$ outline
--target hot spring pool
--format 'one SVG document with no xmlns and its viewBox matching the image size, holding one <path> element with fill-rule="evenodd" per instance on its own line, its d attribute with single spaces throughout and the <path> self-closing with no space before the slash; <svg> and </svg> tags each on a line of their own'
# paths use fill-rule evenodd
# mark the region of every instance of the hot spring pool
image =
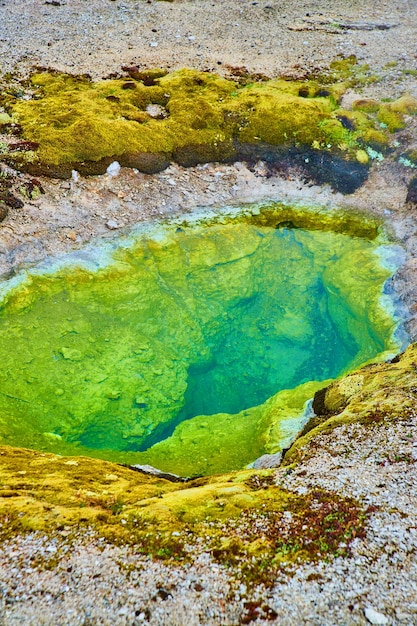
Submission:
<svg viewBox="0 0 417 626">
<path fill-rule="evenodd" d="M 266 226 L 241 220 L 223 223 L 160 226 L 140 235 L 113 241 L 107 252 L 89 250 L 28 271 L 4 287 L 0 317 L 0 443 L 66 454 L 83 454 L 126 463 L 149 463 L 162 469 L 188 475 L 213 473 L 241 468 L 266 452 L 277 452 L 300 427 L 303 404 L 327 381 L 385 352 L 398 349 L 392 336 L 396 321 L 381 304 L 382 285 L 393 272 L 381 263 L 377 241 L 338 232 Z"/>
</svg>

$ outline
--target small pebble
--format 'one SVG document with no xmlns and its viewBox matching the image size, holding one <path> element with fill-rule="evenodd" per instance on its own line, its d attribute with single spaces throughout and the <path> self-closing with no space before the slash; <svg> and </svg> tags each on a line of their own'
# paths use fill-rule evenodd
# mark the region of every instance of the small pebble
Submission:
<svg viewBox="0 0 417 626">
<path fill-rule="evenodd" d="M 368 621 L 369 622 L 375 626 L 388 624 L 389 622 L 388 618 L 382 614 L 378 612 L 371 607 L 365 607 L 364 612 L 365 616 Z"/>
<path fill-rule="evenodd" d="M 107 174 L 111 177 L 117 176 L 120 172 L 121 167 L 119 163 L 117 161 L 113 161 L 108 167 L 106 171 Z"/>
<path fill-rule="evenodd" d="M 400 609 L 396 609 L 395 611 L 395 615 L 397 619 L 397 620 L 409 623 L 411 623 L 411 619 L 412 619 L 409 613 L 406 613 L 404 612 Z"/>
</svg>

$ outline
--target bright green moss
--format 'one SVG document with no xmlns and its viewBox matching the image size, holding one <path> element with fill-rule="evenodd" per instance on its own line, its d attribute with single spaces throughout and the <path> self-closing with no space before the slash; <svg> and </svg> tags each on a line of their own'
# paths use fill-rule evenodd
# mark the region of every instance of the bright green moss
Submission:
<svg viewBox="0 0 417 626">
<path fill-rule="evenodd" d="M 6 113 L 2 112 L 0 112 L 0 127 L 4 125 L 8 124 L 12 122 L 12 118 Z"/>
<path fill-rule="evenodd" d="M 389 142 L 389 137 L 384 129 L 386 128 L 390 134 L 405 128 L 405 122 L 404 115 L 414 115 L 417 111 L 417 100 L 408 94 L 392 102 L 382 103 L 372 99 L 359 99 L 353 103 L 353 111 L 358 115 L 356 121 L 364 142 L 372 148 L 379 150 L 386 148 Z"/>
<path fill-rule="evenodd" d="M 389 105 L 391 110 L 400 114 L 407 115 L 413 115 L 417 114 L 417 99 L 410 95 L 404 95 L 393 102 Z"/>
<path fill-rule="evenodd" d="M 345 78 L 346 79 L 351 77 L 352 73 L 357 66 L 357 59 L 355 55 L 351 55 L 347 57 L 340 57 L 336 59 L 330 63 L 330 71 L 336 74 L 339 79 Z"/>
<path fill-rule="evenodd" d="M 385 104 L 380 107 L 378 111 L 377 116 L 378 121 L 392 133 L 402 129 L 405 127 L 405 122 L 402 114 L 392 109 L 390 104 Z"/>
<path fill-rule="evenodd" d="M 389 136 L 384 129 L 387 129 L 389 133 L 394 133 L 404 128 L 406 123 L 403 115 L 411 115 L 417 113 L 417 101 L 413 96 L 405 95 L 395 101 L 386 103 L 381 103 L 371 99 L 360 99 L 353 103 L 353 111 L 358 114 L 357 122 L 363 141 L 372 148 L 378 150 L 382 150 L 388 146 L 389 140 Z M 360 111 L 363 115 L 359 118 Z"/>
<path fill-rule="evenodd" d="M 376 100 L 369 98 L 363 98 L 357 100 L 353 102 L 352 106 L 353 110 L 357 110 L 362 111 L 366 113 L 374 113 L 378 111 L 381 104 Z"/>
<path fill-rule="evenodd" d="M 368 64 L 359 64 L 355 55 L 351 55 L 347 57 L 340 56 L 330 63 L 328 70 L 320 73 L 317 78 L 322 82 L 333 83 L 337 83 L 343 85 L 344 91 L 348 88 L 362 87 L 369 84 L 376 82 L 381 79 L 377 75 L 373 74 Z"/>
<path fill-rule="evenodd" d="M 384 152 L 389 145 L 389 141 L 387 135 L 382 131 L 371 128 L 364 130 L 362 135 L 365 143 L 370 148 L 379 152 Z"/>
<path fill-rule="evenodd" d="M 269 80 L 241 85 L 213 74 L 186 69 L 167 74 L 160 70 L 144 74 L 132 68 L 129 78 L 105 80 L 94 83 L 87 78 L 49 72 L 32 75 L 31 82 L 36 91 L 34 98 L 27 101 L 8 93 L 7 106 L 13 117 L 22 127 L 25 138 L 40 145 L 35 155 L 39 163 L 68 175 L 72 165 L 85 162 L 102 162 L 97 171 L 105 171 L 109 159 L 116 158 L 129 165 L 135 161 L 132 155 L 161 154 L 187 165 L 195 162 L 230 159 L 234 154 L 233 139 L 245 143 L 264 143 L 279 146 L 301 145 L 329 151 L 334 150 L 354 160 L 368 129 L 374 129 L 374 121 L 364 113 L 356 118 L 357 128 L 345 127 L 338 118 L 338 100 L 346 87 L 342 82 L 328 83 L 324 89 L 318 80 L 305 81 Z M 400 118 L 401 113 L 391 108 L 381 114 L 390 117 L 389 130 L 397 125 L 391 120 Z M 162 106 L 160 116 L 154 114 L 148 105 Z M 18 163 L 27 156 L 15 153 L 10 157 Z"/>
<path fill-rule="evenodd" d="M 404 116 L 407 115 L 415 115 L 417 112 L 417 99 L 410 95 L 405 95 L 392 102 L 381 104 L 377 111 L 377 119 L 381 124 L 388 128 L 389 132 L 393 133 L 404 128 L 406 124 Z"/>
<path fill-rule="evenodd" d="M 238 99 L 234 103 L 236 107 L 234 111 L 241 115 L 244 120 L 238 129 L 237 136 L 240 141 L 251 143 L 261 141 L 275 145 L 286 144 L 296 144 L 311 145 L 320 135 L 320 123 L 328 117 L 333 107 L 330 102 L 320 98 L 316 99 L 301 98 L 281 91 L 273 85 L 266 84 L 261 87 L 256 87 L 249 89 Z"/>
</svg>

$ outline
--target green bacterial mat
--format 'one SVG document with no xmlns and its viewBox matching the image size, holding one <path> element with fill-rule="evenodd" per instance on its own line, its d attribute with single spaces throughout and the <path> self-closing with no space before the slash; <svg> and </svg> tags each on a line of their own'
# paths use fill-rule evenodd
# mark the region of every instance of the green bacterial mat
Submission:
<svg viewBox="0 0 417 626">
<path fill-rule="evenodd" d="M 129 245 L 114 246 L 111 259 L 95 269 L 83 264 L 56 265 L 56 271 L 32 271 L 4 295 L 0 318 L 0 443 L 72 455 L 81 454 L 127 463 L 149 463 L 165 470 L 188 475 L 207 474 L 241 468 L 264 453 L 275 453 L 298 431 L 304 403 L 327 381 L 387 351 L 397 351 L 393 336 L 395 321 L 380 303 L 384 283 L 392 273 L 381 264 L 376 242 L 329 231 L 265 227 L 240 221 L 166 228 L 130 241 Z"/>
</svg>

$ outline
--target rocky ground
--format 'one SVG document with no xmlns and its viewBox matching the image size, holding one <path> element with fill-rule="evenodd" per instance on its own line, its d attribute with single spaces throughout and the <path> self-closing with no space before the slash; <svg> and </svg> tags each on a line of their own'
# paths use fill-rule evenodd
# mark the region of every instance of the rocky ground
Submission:
<svg viewBox="0 0 417 626">
<path fill-rule="evenodd" d="M 371 428 L 359 425 L 342 426 L 311 441 L 303 459 L 294 470 L 277 469 L 275 481 L 296 492 L 321 487 L 376 507 L 371 515 L 365 538 L 354 539 L 351 555 L 285 569 L 270 588 L 244 585 L 234 572 L 217 563 L 203 547 L 188 566 L 169 565 L 135 554 L 134 547 L 118 547 L 99 540 L 93 531 L 80 532 L 70 541 L 63 535 L 48 537 L 38 533 L 5 541 L 0 557 L 0 624 L 158 624 L 169 625 L 262 623 L 335 625 L 344 624 L 417 624 L 417 580 L 416 415 Z M 209 2 L 205 0 L 146 1 L 80 0 L 3 0 L 0 4 L 0 73 L 17 71 L 23 75 L 36 65 L 101 77 L 120 71 L 124 64 L 173 69 L 187 66 L 220 72 L 228 76 L 242 66 L 253 74 L 302 76 L 314 67 L 324 67 L 339 54 L 354 54 L 373 69 L 380 80 L 363 88 L 363 94 L 378 97 L 397 97 L 407 92 L 417 96 L 416 70 L 416 3 L 400 0 L 394 4 L 366 0 L 306 1 L 292 4 L 270 0 Z M 306 185 L 302 181 L 271 176 L 262 162 L 250 168 L 244 162 L 232 165 L 209 164 L 186 169 L 173 165 L 163 172 L 151 176 L 124 169 L 117 175 L 63 181 L 40 179 L 44 194 L 12 210 L 0 226 L 0 272 L 5 278 L 24 265 L 36 263 L 47 256 L 75 249 L 94 238 L 111 237 L 141 221 L 158 220 L 191 212 L 197 207 L 215 207 L 272 199 L 329 206 L 359 207 L 383 218 L 389 230 L 405 250 L 405 262 L 394 280 L 397 298 L 411 312 L 406 325 L 411 339 L 416 339 L 416 222 L 413 207 L 406 204 L 407 186 L 414 172 L 408 168 L 389 162 L 374 165 L 368 182 L 350 197 L 332 192 L 330 188 Z M 404 131 L 404 140 L 412 147 L 416 139 L 412 124 Z"/>
<path fill-rule="evenodd" d="M 417 541 L 415 484 L 417 479 L 417 423 L 415 414 L 397 422 L 384 424 L 371 430 L 360 425 L 342 426 L 328 436 L 319 436 L 307 450 L 305 460 L 292 471 L 285 469 L 277 470 L 275 480 L 279 485 L 301 494 L 320 488 L 357 498 L 365 505 L 374 507 L 365 537 L 353 540 L 350 556 L 286 567 L 270 586 L 243 583 L 235 572 L 220 565 L 203 545 L 192 547 L 194 555 L 191 563 L 181 566 L 152 560 L 137 553 L 134 547 L 118 547 L 101 540 L 91 531 L 78 531 L 69 541 L 66 530 L 48 537 L 38 532 L 4 542 L 0 564 L 1 611 L 4 625 L 25 624 L 65 624 L 72 625 L 99 624 L 129 626 L 145 623 L 163 626 L 278 623 L 287 626 L 302 624 L 320 625 L 386 624 L 411 626 L 417 623 Z M 262 517 L 258 525 L 262 533 Z"/>
<path fill-rule="evenodd" d="M 417 7 L 411 0 L 401 0 L 396 3 L 348 0 L 319 1 L 307 0 L 291 3 L 280 0 L 225 0 L 221 2 L 202 0 L 175 0 L 171 1 L 123 0 L 3 0 L 0 6 L 1 16 L 0 67 L 2 71 L 27 70 L 34 65 L 50 67 L 69 72 L 87 73 L 97 78 L 119 71 L 123 64 L 138 64 L 142 67 L 163 67 L 169 69 L 191 67 L 228 73 L 231 68 L 244 66 L 251 72 L 274 76 L 282 72 L 299 71 L 328 64 L 338 54 L 348 55 L 353 54 L 379 71 L 392 62 L 398 63 L 395 79 L 400 78 L 402 69 L 412 69 L 415 65 L 415 28 Z"/>
</svg>

